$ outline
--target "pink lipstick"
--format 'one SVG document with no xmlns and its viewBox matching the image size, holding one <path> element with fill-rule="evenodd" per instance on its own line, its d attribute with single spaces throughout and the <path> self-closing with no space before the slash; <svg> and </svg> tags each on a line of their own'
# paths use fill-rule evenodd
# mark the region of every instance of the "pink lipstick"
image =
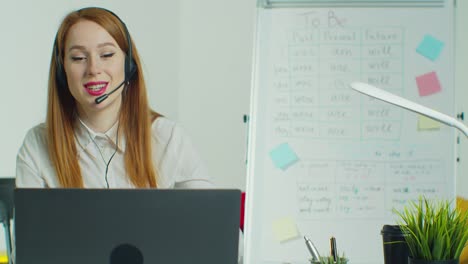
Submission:
<svg viewBox="0 0 468 264">
<path fill-rule="evenodd" d="M 105 93 L 106 89 L 108 85 L 108 82 L 100 81 L 96 81 L 98 82 L 89 82 L 85 84 L 84 83 L 84 87 L 89 94 L 93 96 L 99 96 Z"/>
</svg>

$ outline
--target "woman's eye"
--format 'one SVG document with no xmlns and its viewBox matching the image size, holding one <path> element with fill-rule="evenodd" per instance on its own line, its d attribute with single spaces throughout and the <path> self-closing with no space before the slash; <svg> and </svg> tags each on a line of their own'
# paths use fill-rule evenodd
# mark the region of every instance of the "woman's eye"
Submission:
<svg viewBox="0 0 468 264">
<path fill-rule="evenodd" d="M 73 56 L 70 58 L 74 61 L 81 61 L 85 59 L 85 57 L 81 56 Z"/>
<path fill-rule="evenodd" d="M 114 57 L 112 56 L 116 53 L 105 53 L 107 54 L 103 54 L 102 57 L 105 58 L 109 58 Z"/>
</svg>

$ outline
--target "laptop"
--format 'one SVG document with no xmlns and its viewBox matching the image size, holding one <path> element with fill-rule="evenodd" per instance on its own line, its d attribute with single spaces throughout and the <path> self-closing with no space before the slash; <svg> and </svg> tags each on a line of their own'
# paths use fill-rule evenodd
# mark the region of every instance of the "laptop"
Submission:
<svg viewBox="0 0 468 264">
<path fill-rule="evenodd" d="M 239 190 L 225 189 L 196 190 L 116 189 L 15 189 L 15 224 L 16 264 L 84 264 L 220 264 L 235 264 L 238 260 L 239 227 L 241 194 Z"/>
</svg>

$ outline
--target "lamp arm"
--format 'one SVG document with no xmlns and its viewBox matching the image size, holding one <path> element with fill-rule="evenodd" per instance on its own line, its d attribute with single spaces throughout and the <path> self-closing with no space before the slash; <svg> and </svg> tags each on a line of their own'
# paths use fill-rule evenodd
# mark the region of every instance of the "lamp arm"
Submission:
<svg viewBox="0 0 468 264">
<path fill-rule="evenodd" d="M 468 128 L 461 122 L 452 117 L 416 103 L 373 86 L 366 83 L 358 82 L 354 82 L 350 84 L 351 88 L 361 93 L 369 96 L 400 107 L 420 114 L 437 121 L 456 128 L 460 130 L 468 138 Z"/>
</svg>

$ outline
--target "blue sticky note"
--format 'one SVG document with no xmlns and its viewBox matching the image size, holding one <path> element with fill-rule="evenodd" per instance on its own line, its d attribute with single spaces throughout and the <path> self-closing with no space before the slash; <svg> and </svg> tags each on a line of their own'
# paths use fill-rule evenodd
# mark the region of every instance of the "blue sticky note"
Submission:
<svg viewBox="0 0 468 264">
<path fill-rule="evenodd" d="M 292 149 L 287 143 L 283 143 L 275 148 L 270 152 L 270 156 L 275 166 L 283 170 L 285 170 L 290 166 L 299 160 L 296 154 Z"/>
<path fill-rule="evenodd" d="M 419 53 L 429 59 L 433 61 L 437 59 L 439 56 L 444 46 L 443 42 L 429 35 L 425 35 L 424 38 L 419 45 L 416 50 Z"/>
</svg>

